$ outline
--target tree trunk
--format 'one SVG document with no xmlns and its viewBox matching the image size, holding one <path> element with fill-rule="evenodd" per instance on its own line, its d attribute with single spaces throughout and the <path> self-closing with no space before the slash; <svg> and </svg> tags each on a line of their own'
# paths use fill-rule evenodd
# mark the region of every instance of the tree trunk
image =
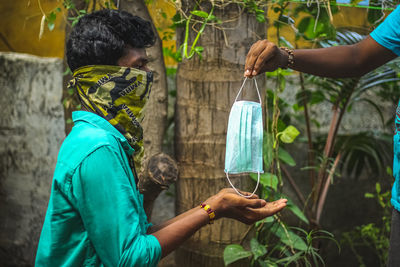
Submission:
<svg viewBox="0 0 400 267">
<path fill-rule="evenodd" d="M 157 40 L 154 46 L 146 50 L 149 58 L 149 67 L 153 72 L 154 76 L 154 80 L 149 100 L 146 106 L 145 118 L 142 124 L 144 132 L 144 155 L 141 168 L 139 172 L 139 189 L 144 194 L 145 210 L 150 220 L 151 211 L 155 199 L 162 190 L 154 190 L 154 183 L 148 182 L 152 179 L 148 174 L 148 165 L 150 158 L 162 151 L 162 144 L 167 122 L 167 109 L 168 95 L 166 73 L 162 50 L 162 43 L 158 35 L 155 27 L 152 26 L 157 36 Z M 119 9 L 141 17 L 153 23 L 146 6 L 143 0 L 121 0 Z M 162 189 L 170 183 L 175 181 L 176 177 L 170 180 L 164 185 L 160 185 L 159 189 Z M 174 168 L 175 162 L 170 162 L 170 168 Z"/>
<path fill-rule="evenodd" d="M 242 13 L 238 5 L 230 4 L 223 9 L 216 8 L 214 14 L 223 21 L 232 19 L 231 22 L 221 24 L 225 28 L 226 40 L 223 31 L 207 26 L 201 37 L 198 45 L 204 47 L 202 61 L 196 56 L 190 60 L 184 60 L 178 65 L 177 80 L 177 99 L 175 121 L 175 146 L 176 156 L 180 169 L 180 174 L 178 179 L 176 200 L 177 212 L 181 213 L 200 204 L 209 197 L 221 189 L 229 186 L 226 180 L 224 169 L 225 149 L 227 125 L 230 108 L 242 83 L 245 59 L 249 48 L 255 41 L 265 36 L 265 24 L 257 22 L 254 16 L 246 13 Z M 224 266 L 222 258 L 223 252 L 226 245 L 240 242 L 248 226 L 233 220 L 221 219 L 199 231 L 186 242 L 176 253 L 177 266 Z M 241 176 L 233 179 L 234 184 L 241 189 L 252 190 L 254 185 L 248 176 Z M 248 82 L 246 99 L 257 99 L 255 90 L 252 84 Z M 193 10 L 193 1 L 182 1 L 182 10 Z M 178 46 L 184 39 L 184 28 L 177 33 Z M 210 11 L 210 3 L 201 5 L 201 10 Z M 191 34 L 189 38 L 189 48 L 193 41 L 195 32 L 191 29 Z M 263 89 L 264 78 L 258 78 L 259 88 Z"/>
</svg>

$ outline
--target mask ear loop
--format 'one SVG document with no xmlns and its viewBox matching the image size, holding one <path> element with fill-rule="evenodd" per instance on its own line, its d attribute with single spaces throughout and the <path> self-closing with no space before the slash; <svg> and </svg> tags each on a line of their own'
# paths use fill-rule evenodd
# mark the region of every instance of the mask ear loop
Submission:
<svg viewBox="0 0 400 267">
<path fill-rule="evenodd" d="M 254 195 L 258 188 L 260 179 L 260 172 L 258 172 L 258 174 L 257 183 L 255 188 L 253 192 L 249 195 L 245 195 L 239 192 L 236 188 L 232 183 L 227 172 L 226 173 L 226 177 L 229 183 L 233 189 L 234 189 L 237 194 L 245 198 L 250 198 Z"/>
<path fill-rule="evenodd" d="M 246 82 L 248 78 L 246 77 L 243 82 L 236 97 L 234 102 L 237 102 L 237 100 L 242 90 L 243 89 Z M 262 102 L 258 87 L 258 85 L 255 78 L 254 77 L 254 81 L 256 89 L 259 99 L 260 106 L 261 104 L 262 106 Z"/>
<path fill-rule="evenodd" d="M 231 186 L 235 191 L 237 194 L 245 198 L 250 198 L 254 195 L 258 188 L 260 180 L 260 172 L 257 172 L 258 175 L 257 182 L 256 186 L 254 190 L 251 194 L 247 196 L 239 192 L 236 188 L 232 183 L 229 177 L 228 172 L 226 172 L 226 177 L 228 181 Z M 235 103 L 236 102 L 247 80 L 247 77 L 246 77 L 243 82 L 242 86 L 241 86 L 237 95 L 235 99 Z M 258 96 L 259 97 L 260 105 L 262 105 L 262 102 L 258 87 L 257 83 L 255 78 L 254 77 L 254 81 Z"/>
</svg>

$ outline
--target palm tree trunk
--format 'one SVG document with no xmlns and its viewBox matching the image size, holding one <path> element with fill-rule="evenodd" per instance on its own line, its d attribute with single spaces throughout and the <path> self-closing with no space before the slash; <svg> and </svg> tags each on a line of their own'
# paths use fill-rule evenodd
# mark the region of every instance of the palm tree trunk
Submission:
<svg viewBox="0 0 400 267">
<path fill-rule="evenodd" d="M 142 166 L 139 175 L 139 188 L 144 197 L 144 207 L 149 219 L 152 211 L 154 201 L 160 192 L 176 179 L 176 172 L 175 162 L 167 156 L 160 155 L 167 121 L 167 108 L 168 96 L 166 72 L 162 50 L 162 44 L 155 27 L 153 27 L 157 37 L 156 42 L 154 46 L 146 50 L 149 58 L 149 68 L 153 71 L 154 79 L 149 101 L 146 106 L 146 116 L 143 122 L 144 140 L 144 155 L 142 161 Z M 119 9 L 141 17 L 153 23 L 146 6 L 144 0 L 120 0 Z M 167 164 L 166 168 L 170 168 L 175 171 L 169 172 L 170 179 L 165 180 L 154 180 L 148 167 L 150 161 L 153 157 L 157 157 L 157 161 Z"/>
<path fill-rule="evenodd" d="M 178 214 L 199 205 L 211 195 L 228 186 L 224 172 L 225 149 L 227 125 L 230 108 L 242 83 L 245 59 L 248 50 L 253 43 L 265 35 L 265 24 L 257 22 L 254 16 L 242 12 L 237 4 L 230 4 L 222 9 L 216 8 L 214 14 L 223 21 L 233 18 L 232 22 L 222 24 L 222 27 L 227 28 L 224 32 L 208 25 L 200 38 L 199 45 L 204 47 L 203 59 L 199 60 L 197 56 L 190 60 L 184 60 L 178 65 L 177 80 L 177 99 L 175 121 L 175 145 L 176 157 L 181 170 L 177 184 L 176 206 Z M 199 231 L 182 246 L 176 253 L 177 266 L 224 266 L 222 257 L 225 246 L 232 243 L 240 243 L 243 232 L 247 229 L 246 225 L 232 220 L 222 219 L 209 226 L 205 227 Z M 239 188 L 250 190 L 252 185 L 248 176 L 241 176 L 233 180 Z M 182 1 L 182 10 L 193 10 L 192 1 Z M 178 46 L 184 41 L 183 31 L 177 33 Z M 208 12 L 211 8 L 210 3 L 204 4 L 200 8 Z M 255 90 L 250 90 L 256 95 L 246 95 L 247 98 L 257 99 Z M 189 47 L 193 40 L 194 34 L 192 30 L 189 39 Z M 263 88 L 263 78 L 259 78 L 259 87 Z"/>
</svg>

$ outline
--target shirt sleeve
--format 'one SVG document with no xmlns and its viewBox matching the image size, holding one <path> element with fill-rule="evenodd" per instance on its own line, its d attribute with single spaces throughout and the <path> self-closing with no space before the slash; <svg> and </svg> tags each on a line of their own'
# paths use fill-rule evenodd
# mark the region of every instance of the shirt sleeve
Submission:
<svg viewBox="0 0 400 267">
<path fill-rule="evenodd" d="M 130 179 L 124 168 L 121 156 L 109 146 L 104 146 L 99 148 L 85 158 L 76 172 L 72 180 L 72 191 L 85 228 L 96 252 L 105 266 L 156 266 L 161 257 L 161 247 L 157 239 L 152 235 L 148 235 L 144 232 L 140 222 L 139 209 L 144 209 L 138 199 L 138 195 L 135 186 Z"/>
<path fill-rule="evenodd" d="M 398 56 L 400 56 L 400 5 L 395 10 L 391 12 L 388 16 L 370 35 L 374 40 L 384 47 L 394 52 Z"/>
</svg>

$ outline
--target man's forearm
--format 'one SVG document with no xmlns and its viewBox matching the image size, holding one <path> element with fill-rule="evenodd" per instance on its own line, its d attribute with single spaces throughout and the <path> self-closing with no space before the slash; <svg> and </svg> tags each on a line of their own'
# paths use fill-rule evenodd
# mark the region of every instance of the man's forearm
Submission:
<svg viewBox="0 0 400 267">
<path fill-rule="evenodd" d="M 369 35 L 367 38 L 357 44 L 317 49 L 299 49 L 294 51 L 294 62 L 292 69 L 303 72 L 319 76 L 336 78 L 359 77 L 395 58 L 397 56 L 389 50 L 376 43 Z"/>
<path fill-rule="evenodd" d="M 207 213 L 203 210 L 198 207 L 196 207 L 168 221 L 160 226 L 156 231 L 151 234 L 156 237 L 160 244 L 162 249 L 162 257 L 168 255 L 169 253 L 177 248 L 192 235 L 198 230 L 209 222 L 209 217 Z"/>
</svg>

